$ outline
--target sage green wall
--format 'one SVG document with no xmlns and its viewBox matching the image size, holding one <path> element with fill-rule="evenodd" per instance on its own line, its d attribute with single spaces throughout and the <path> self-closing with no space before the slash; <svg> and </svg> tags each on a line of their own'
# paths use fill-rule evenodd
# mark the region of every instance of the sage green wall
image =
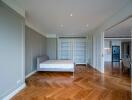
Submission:
<svg viewBox="0 0 132 100">
<path fill-rule="evenodd" d="M 0 100 L 4 99 L 3 98 L 11 93 L 19 87 L 25 83 L 24 78 L 24 54 L 25 56 L 24 49 L 24 40 L 25 42 L 24 37 L 25 37 L 24 34 L 25 34 L 24 30 L 24 19 L 19 15 L 11 9 L 5 5 L 1 0 L 0 3 Z"/>
<path fill-rule="evenodd" d="M 49 57 L 49 59 L 53 60 L 57 59 L 57 39 L 55 38 L 47 38 L 47 54 Z"/>
<path fill-rule="evenodd" d="M 25 65 L 26 63 L 25 68 L 25 75 L 27 75 L 32 72 L 36 70 L 37 66 L 37 61 L 36 63 L 37 59 L 36 61 L 37 56 L 41 56 L 46 54 L 46 37 L 43 36 L 38 33 L 32 29 L 26 26 L 25 29 Z"/>
</svg>

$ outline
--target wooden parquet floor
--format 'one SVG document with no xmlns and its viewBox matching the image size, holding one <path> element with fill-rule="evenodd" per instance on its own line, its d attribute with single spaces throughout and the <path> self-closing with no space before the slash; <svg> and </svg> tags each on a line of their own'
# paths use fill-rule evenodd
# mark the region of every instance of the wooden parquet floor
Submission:
<svg viewBox="0 0 132 100">
<path fill-rule="evenodd" d="M 74 78 L 72 77 L 72 73 L 48 72 L 38 72 L 32 76 L 27 79 L 26 80 L 27 87 L 24 89 L 14 97 L 13 96 L 12 100 L 132 100 L 131 97 L 132 96 L 131 89 L 131 82 L 130 77 L 115 77 L 111 75 L 107 74 L 102 74 L 99 72 L 90 67 L 88 67 L 80 65 L 81 66 L 76 66 Z"/>
</svg>

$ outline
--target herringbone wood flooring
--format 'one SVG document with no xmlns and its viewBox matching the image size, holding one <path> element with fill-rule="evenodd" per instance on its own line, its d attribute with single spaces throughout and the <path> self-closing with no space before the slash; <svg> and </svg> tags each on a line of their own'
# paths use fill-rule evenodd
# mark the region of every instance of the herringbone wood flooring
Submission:
<svg viewBox="0 0 132 100">
<path fill-rule="evenodd" d="M 48 72 L 38 72 L 32 76 L 27 79 L 26 78 L 27 87 L 14 97 L 13 96 L 12 100 L 132 100 L 131 97 L 132 93 L 130 91 L 131 85 L 130 87 L 131 80 L 130 82 L 130 77 L 115 77 L 111 75 L 106 74 L 102 74 L 90 67 L 88 67 L 80 65 L 81 66 L 76 66 L 74 78 L 72 77 L 72 73 Z"/>
</svg>

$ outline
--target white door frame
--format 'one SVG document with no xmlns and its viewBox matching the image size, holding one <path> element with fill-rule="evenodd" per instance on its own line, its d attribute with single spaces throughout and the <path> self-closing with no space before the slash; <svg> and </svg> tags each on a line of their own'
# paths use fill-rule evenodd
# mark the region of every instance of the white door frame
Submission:
<svg viewBox="0 0 132 100">
<path fill-rule="evenodd" d="M 95 55 L 96 49 L 95 51 L 96 47 L 95 49 L 96 44 L 96 40 L 94 36 L 93 39 L 93 66 L 95 69 L 96 65 L 96 60 Z"/>
<path fill-rule="evenodd" d="M 102 32 L 101 35 L 101 72 L 104 73 L 104 32 Z"/>
</svg>

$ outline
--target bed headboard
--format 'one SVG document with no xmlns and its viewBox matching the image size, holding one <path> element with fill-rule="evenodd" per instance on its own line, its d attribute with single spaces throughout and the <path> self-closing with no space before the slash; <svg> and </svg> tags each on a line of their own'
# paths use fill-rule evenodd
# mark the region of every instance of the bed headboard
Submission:
<svg viewBox="0 0 132 100">
<path fill-rule="evenodd" d="M 49 57 L 45 55 L 37 57 L 37 67 L 39 67 L 39 64 L 47 60 L 49 60 Z"/>
</svg>

